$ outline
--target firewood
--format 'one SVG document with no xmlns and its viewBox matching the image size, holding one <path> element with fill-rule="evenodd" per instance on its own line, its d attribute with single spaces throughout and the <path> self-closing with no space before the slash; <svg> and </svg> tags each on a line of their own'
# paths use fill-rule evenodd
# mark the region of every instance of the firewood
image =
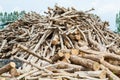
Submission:
<svg viewBox="0 0 120 80">
<path fill-rule="evenodd" d="M 115 60 L 120 60 L 120 56 L 116 54 L 106 53 L 102 54 L 100 54 L 106 58 L 117 59 Z"/>
<path fill-rule="evenodd" d="M 85 67 L 72 64 L 64 62 L 59 62 L 53 65 L 53 66 L 57 68 L 58 69 L 63 69 L 74 68 L 74 70 L 79 70 L 77 71 L 81 70 L 85 70 Z"/>
<path fill-rule="evenodd" d="M 59 44 L 59 38 L 57 34 L 55 34 L 52 40 L 52 44 L 55 45 Z"/>
<path fill-rule="evenodd" d="M 83 71 L 75 72 L 75 74 L 84 75 L 92 77 L 97 77 L 101 79 L 105 79 L 106 77 L 106 71 L 104 70 L 100 70 L 102 71 Z"/>
<path fill-rule="evenodd" d="M 17 68 L 12 68 L 9 72 L 11 75 L 11 77 L 15 77 L 20 75 L 20 73 L 17 73 L 19 72 L 15 69 Z"/>
<path fill-rule="evenodd" d="M 51 57 L 51 59 L 54 63 L 55 62 L 64 56 L 64 54 L 63 53 L 59 51 L 58 53 Z"/>
<path fill-rule="evenodd" d="M 107 70 L 106 71 L 108 76 L 114 80 L 120 80 L 120 78 L 117 76 L 111 71 L 106 67 L 102 65 L 101 64 L 101 69 Z"/>
<path fill-rule="evenodd" d="M 23 64 L 21 61 L 13 59 L 0 59 L 0 68 L 10 63 L 10 62 L 14 62 L 16 64 L 16 68 L 22 67 L 22 63 Z"/>
<path fill-rule="evenodd" d="M 67 59 L 69 59 L 71 54 L 69 52 L 65 52 L 67 53 L 64 53 L 64 57 Z"/>
<path fill-rule="evenodd" d="M 75 36 L 71 34 L 69 34 L 70 39 L 74 40 L 75 38 Z"/>
<path fill-rule="evenodd" d="M 81 47 L 78 47 L 80 51 L 88 54 L 97 54 L 95 55 L 99 54 L 102 54 L 102 52 L 96 51 L 91 49 L 87 49 L 87 47 L 85 46 Z"/>
<path fill-rule="evenodd" d="M 70 58 L 70 61 L 75 64 L 84 66 L 85 67 L 89 68 L 93 70 L 99 70 L 100 66 L 100 64 L 96 62 L 89 59 L 82 58 L 74 55 L 73 54 Z"/>
<path fill-rule="evenodd" d="M 64 43 L 67 48 L 71 48 L 71 46 L 68 40 L 64 40 Z"/>
<path fill-rule="evenodd" d="M 81 41 L 81 37 L 78 33 L 76 36 L 75 34 L 75 39 L 79 41 L 80 39 Z"/>
<path fill-rule="evenodd" d="M 45 39 L 45 37 L 46 39 L 48 35 L 49 36 L 51 32 L 51 31 L 48 30 L 48 32 L 47 30 L 39 41 L 37 45 L 35 46 L 34 51 L 36 51 L 44 41 Z"/>
<path fill-rule="evenodd" d="M 42 15 L 38 14 L 35 12 L 26 13 L 21 19 L 14 21 L 16 22 L 11 23 L 5 28 L 2 30 L 0 30 L 0 58 L 5 60 L 5 65 L 7 64 L 8 65 L 5 59 L 12 59 L 14 58 L 19 60 L 17 63 L 15 62 L 17 68 L 18 68 L 17 64 L 21 64 L 21 62 L 20 61 L 22 61 L 22 65 L 20 65 L 18 70 L 21 74 L 18 76 L 15 68 L 12 68 L 6 71 L 4 70 L 1 71 L 10 72 L 9 75 L 10 78 L 10 73 L 13 77 L 17 76 L 16 80 L 19 79 L 19 80 L 23 78 L 27 79 L 44 79 L 59 80 L 57 79 L 64 80 L 107 80 L 111 78 L 114 80 L 120 80 L 119 77 L 120 67 L 120 47 L 119 49 L 120 43 L 120 35 L 115 33 L 112 31 L 108 29 L 109 24 L 105 21 L 104 23 L 98 16 L 88 12 L 94 9 L 92 9 L 85 11 L 79 11 L 73 7 L 69 8 L 60 7 L 56 4 L 54 8 L 49 8 L 48 6 L 48 11 L 45 11 L 46 15 Z M 105 66 L 100 69 L 98 69 L 102 66 L 99 65 Z M 8 74 L 3 72 L 4 74 L 1 75 Z M 42 78 L 42 76 L 45 76 L 45 78 Z M 107 72 L 107 76 L 105 76 L 106 74 Z M 98 74 L 102 74 L 102 76 L 100 75 Z M 2 65 L 4 64 L 3 62 Z M 103 78 L 105 79 L 100 79 Z"/>
<path fill-rule="evenodd" d="M 44 73 L 40 76 L 44 77 L 49 76 L 61 76 L 59 75 L 64 76 L 68 76 L 77 77 L 77 74 L 72 74 L 72 75 L 68 73 L 55 73 L 47 74 L 49 73 Z"/>
<path fill-rule="evenodd" d="M 64 58 L 61 60 L 64 62 L 70 63 L 69 59 L 70 57 L 70 53 L 66 52 L 65 54 L 64 52 Z"/>
<path fill-rule="evenodd" d="M 102 64 L 111 70 L 115 73 L 119 74 L 120 70 L 120 67 L 118 66 L 113 65 L 104 60 L 99 61 L 102 63 L 100 64 Z"/>
<path fill-rule="evenodd" d="M 16 67 L 16 64 L 14 62 L 10 62 L 10 63 L 6 65 L 1 68 L 0 69 L 0 74 L 2 74 L 11 70 L 11 69 Z"/>
<path fill-rule="evenodd" d="M 74 55 L 78 55 L 79 54 L 79 50 L 77 49 L 71 49 L 71 54 Z"/>
<path fill-rule="evenodd" d="M 70 63 L 70 60 L 67 58 L 63 58 L 61 61 L 65 62 Z"/>
<path fill-rule="evenodd" d="M 41 57 L 34 52 L 29 50 L 27 47 L 19 44 L 18 47 L 24 50 L 30 54 L 31 54 L 39 58 L 48 62 L 53 63 L 51 61 L 42 57 Z"/>
<path fill-rule="evenodd" d="M 106 60 L 111 64 L 119 66 L 120 64 L 120 62 L 118 60 L 114 60 L 108 59 Z"/>
<path fill-rule="evenodd" d="M 2 44 L 0 48 L 0 53 L 1 51 L 7 42 L 7 40 L 3 40 Z"/>
<path fill-rule="evenodd" d="M 92 55 L 88 54 L 82 54 L 80 55 L 84 58 L 93 60 L 99 62 L 102 60 L 104 60 L 104 57 L 99 55 L 95 55 L 91 54 Z"/>
<path fill-rule="evenodd" d="M 61 49 L 63 50 L 64 49 L 63 40 L 62 36 L 60 35 L 59 34 L 60 39 Z"/>
</svg>

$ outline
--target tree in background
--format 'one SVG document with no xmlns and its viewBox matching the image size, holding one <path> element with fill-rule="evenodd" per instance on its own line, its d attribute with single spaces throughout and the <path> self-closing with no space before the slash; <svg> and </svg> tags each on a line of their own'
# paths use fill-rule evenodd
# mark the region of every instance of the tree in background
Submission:
<svg viewBox="0 0 120 80">
<path fill-rule="evenodd" d="M 23 17 L 26 12 L 25 11 L 17 12 L 19 11 L 15 11 L 10 13 L 4 12 L 3 14 L 1 11 L 0 16 L 0 30 L 2 27 L 3 29 L 5 25 L 10 22 L 13 22 Z"/>
<path fill-rule="evenodd" d="M 23 17 L 26 12 L 25 11 L 17 12 L 19 11 L 15 11 L 10 13 L 4 12 L 3 14 L 1 11 L 0 16 L 0 22 L 4 23 L 5 22 L 11 21 L 12 22 L 22 17 Z"/>
<path fill-rule="evenodd" d="M 116 14 L 116 22 L 117 32 L 120 33 L 120 12 Z"/>
</svg>

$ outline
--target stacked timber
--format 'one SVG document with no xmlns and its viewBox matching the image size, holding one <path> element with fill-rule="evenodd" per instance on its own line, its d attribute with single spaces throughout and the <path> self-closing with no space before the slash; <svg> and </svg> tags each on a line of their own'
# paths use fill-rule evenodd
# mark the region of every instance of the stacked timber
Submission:
<svg viewBox="0 0 120 80">
<path fill-rule="evenodd" d="M 116 80 L 120 80 L 120 36 L 110 30 L 109 31 L 108 25 L 109 26 L 108 22 L 103 22 L 99 17 L 89 12 L 94 9 L 92 9 L 87 11 L 79 11 L 73 8 L 67 8 L 56 6 L 53 8 L 49 8 L 48 6 L 48 10 L 49 11 L 45 12 L 46 16 L 42 16 L 34 12 L 33 12 L 26 14 L 23 18 L 12 23 L 6 28 L 5 29 L 0 31 L 0 57 L 1 59 L 5 59 L 18 60 L 23 62 L 23 65 L 16 69 L 15 65 L 17 65 L 13 62 L 11 62 L 0 68 L 1 80 L 4 78 L 14 80 L 24 80 L 22 79 L 29 80 L 109 80 L 111 79 Z M 7 66 L 7 70 L 5 70 L 6 68 Z M 10 73 L 5 73 L 8 72 Z"/>
</svg>

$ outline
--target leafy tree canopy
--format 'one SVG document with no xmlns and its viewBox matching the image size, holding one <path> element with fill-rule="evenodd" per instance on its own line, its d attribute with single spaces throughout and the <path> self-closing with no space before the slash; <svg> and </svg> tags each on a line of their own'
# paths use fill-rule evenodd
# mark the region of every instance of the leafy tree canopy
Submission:
<svg viewBox="0 0 120 80">
<path fill-rule="evenodd" d="M 25 11 L 17 12 L 19 11 L 15 11 L 10 13 L 4 12 L 5 13 L 1 12 L 0 13 L 0 28 L 5 28 L 3 27 L 7 24 L 6 23 L 17 21 L 15 20 L 22 18 L 26 12 Z"/>
</svg>

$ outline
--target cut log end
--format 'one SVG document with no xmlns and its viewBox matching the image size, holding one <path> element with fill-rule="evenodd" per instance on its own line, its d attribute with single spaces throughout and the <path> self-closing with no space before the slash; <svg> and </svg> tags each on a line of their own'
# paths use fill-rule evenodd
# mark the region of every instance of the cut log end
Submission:
<svg viewBox="0 0 120 80">
<path fill-rule="evenodd" d="M 57 54 L 61 57 L 63 57 L 65 55 L 61 52 L 60 52 Z"/>
<path fill-rule="evenodd" d="M 11 74 L 11 77 L 15 77 L 20 75 L 21 74 L 17 72 L 16 68 L 12 68 L 9 73 Z"/>
<path fill-rule="evenodd" d="M 72 49 L 71 51 L 72 55 L 78 55 L 79 54 L 79 50 L 77 49 Z"/>
<path fill-rule="evenodd" d="M 100 79 L 105 79 L 106 77 L 107 72 L 104 70 L 103 70 L 99 76 Z"/>
<path fill-rule="evenodd" d="M 58 53 L 51 57 L 51 59 L 54 63 L 55 62 L 62 58 L 64 55 L 62 52 L 58 52 Z"/>
<path fill-rule="evenodd" d="M 15 66 L 17 65 L 13 62 L 10 62 L 10 66 L 13 68 L 17 67 Z"/>
<path fill-rule="evenodd" d="M 96 61 L 93 65 L 93 70 L 99 70 L 100 68 L 100 64 L 97 62 Z"/>
</svg>

